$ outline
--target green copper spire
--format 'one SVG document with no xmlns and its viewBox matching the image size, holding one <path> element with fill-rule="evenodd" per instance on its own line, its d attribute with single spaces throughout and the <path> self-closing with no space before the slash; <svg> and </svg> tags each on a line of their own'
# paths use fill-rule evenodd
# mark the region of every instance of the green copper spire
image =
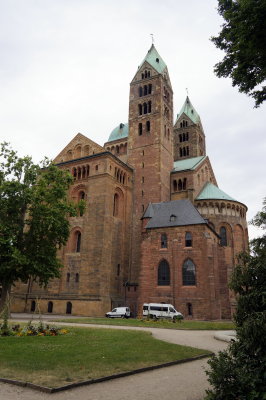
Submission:
<svg viewBox="0 0 266 400">
<path fill-rule="evenodd" d="M 200 118 L 198 114 L 190 101 L 189 97 L 187 96 L 184 104 L 182 108 L 177 116 L 176 122 L 180 119 L 183 113 L 187 116 L 196 124 L 200 122 Z"/>
<path fill-rule="evenodd" d="M 165 70 L 166 66 L 165 62 L 163 60 L 157 51 L 153 43 L 152 45 L 143 61 L 142 62 L 139 68 L 143 65 L 145 61 L 149 63 L 158 73 L 162 73 Z"/>
</svg>

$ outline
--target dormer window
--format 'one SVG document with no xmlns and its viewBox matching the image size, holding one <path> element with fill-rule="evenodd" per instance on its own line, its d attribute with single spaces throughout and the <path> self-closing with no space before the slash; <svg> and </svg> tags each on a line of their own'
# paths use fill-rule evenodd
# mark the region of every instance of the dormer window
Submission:
<svg viewBox="0 0 266 400">
<path fill-rule="evenodd" d="M 177 218 L 176 215 L 172 214 L 170 217 L 170 222 L 172 222 L 176 221 Z"/>
<path fill-rule="evenodd" d="M 159 58 L 156 58 L 156 62 L 159 63 Z"/>
</svg>

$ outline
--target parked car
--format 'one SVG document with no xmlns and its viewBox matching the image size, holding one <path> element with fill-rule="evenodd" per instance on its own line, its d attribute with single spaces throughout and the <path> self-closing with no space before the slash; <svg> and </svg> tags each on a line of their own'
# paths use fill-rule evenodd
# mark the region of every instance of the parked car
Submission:
<svg viewBox="0 0 266 400">
<path fill-rule="evenodd" d="M 128 307 L 119 307 L 115 308 L 111 311 L 106 313 L 106 317 L 111 318 L 129 318 L 130 316 L 130 308 Z"/>
<path fill-rule="evenodd" d="M 156 303 L 144 303 L 143 306 L 143 316 L 155 318 L 161 318 L 180 319 L 184 319 L 183 315 L 179 312 L 175 310 L 174 306 L 170 304 Z"/>
</svg>

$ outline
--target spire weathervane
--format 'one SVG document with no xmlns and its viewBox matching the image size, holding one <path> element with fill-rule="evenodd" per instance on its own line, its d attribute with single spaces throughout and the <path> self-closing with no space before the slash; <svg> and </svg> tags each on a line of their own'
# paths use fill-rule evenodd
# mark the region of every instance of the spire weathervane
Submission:
<svg viewBox="0 0 266 400">
<path fill-rule="evenodd" d="M 150 35 L 152 39 L 152 44 L 154 44 L 154 38 L 153 34 L 150 34 Z"/>
</svg>

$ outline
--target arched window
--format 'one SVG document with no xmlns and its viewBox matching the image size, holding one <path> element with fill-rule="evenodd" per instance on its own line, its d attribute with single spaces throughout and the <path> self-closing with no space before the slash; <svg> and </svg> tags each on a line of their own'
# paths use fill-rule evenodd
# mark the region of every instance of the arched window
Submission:
<svg viewBox="0 0 266 400">
<path fill-rule="evenodd" d="M 179 134 L 179 142 L 182 142 L 182 134 Z"/>
<path fill-rule="evenodd" d="M 142 97 L 143 93 L 143 91 L 142 87 L 139 87 L 139 97 Z"/>
<path fill-rule="evenodd" d="M 152 92 L 152 84 L 149 84 L 148 87 L 148 94 L 151 94 Z"/>
<path fill-rule="evenodd" d="M 185 133 L 183 133 L 182 136 L 182 141 L 185 141 Z"/>
<path fill-rule="evenodd" d="M 185 237 L 185 247 L 192 247 L 192 236 L 191 232 L 186 232 Z"/>
<path fill-rule="evenodd" d="M 187 180 L 185 177 L 183 180 L 183 182 L 182 186 L 183 190 L 186 190 Z"/>
<path fill-rule="evenodd" d="M 113 216 L 118 216 L 119 202 L 119 196 L 116 192 L 114 196 L 113 209 Z"/>
<path fill-rule="evenodd" d="M 142 135 L 142 123 L 139 123 L 138 127 L 138 131 L 140 136 Z"/>
<path fill-rule="evenodd" d="M 144 96 L 146 96 L 148 92 L 148 88 L 147 85 L 144 85 Z"/>
<path fill-rule="evenodd" d="M 138 107 L 139 111 L 139 115 L 142 115 L 142 104 L 139 104 Z"/>
<path fill-rule="evenodd" d="M 162 260 L 159 264 L 158 269 L 158 286 L 166 286 L 170 285 L 170 270 L 168 262 L 166 260 Z"/>
<path fill-rule="evenodd" d="M 150 130 L 150 121 L 146 121 L 146 131 L 149 132 Z"/>
<path fill-rule="evenodd" d="M 176 192 L 177 190 L 177 182 L 175 179 L 173 182 L 173 191 Z"/>
<path fill-rule="evenodd" d="M 151 113 L 152 108 L 152 104 L 150 100 L 148 103 L 148 113 Z"/>
<path fill-rule="evenodd" d="M 186 141 L 188 141 L 189 137 L 189 133 L 187 131 L 186 136 Z"/>
<path fill-rule="evenodd" d="M 52 313 L 53 311 L 53 303 L 54 302 L 50 301 L 48 303 L 48 308 L 47 309 L 48 313 Z"/>
<path fill-rule="evenodd" d="M 192 286 L 196 285 L 196 269 L 194 264 L 192 260 L 191 259 L 187 259 L 183 264 L 182 273 L 183 281 L 183 285 L 186 286 Z"/>
<path fill-rule="evenodd" d="M 33 300 L 31 303 L 31 312 L 34 312 L 36 308 L 36 302 Z"/>
<path fill-rule="evenodd" d="M 184 156 L 183 155 L 183 149 L 181 147 L 179 150 L 180 154 L 180 157 Z"/>
<path fill-rule="evenodd" d="M 178 181 L 178 190 L 181 191 L 183 187 L 182 182 L 182 181 L 180 178 Z"/>
<path fill-rule="evenodd" d="M 72 303 L 71 302 L 67 302 L 66 307 L 66 314 L 71 314 L 72 312 Z"/>
<path fill-rule="evenodd" d="M 187 311 L 189 316 L 192 316 L 193 315 L 193 311 L 192 304 L 191 303 L 187 303 Z"/>
<path fill-rule="evenodd" d="M 82 233 L 78 232 L 76 234 L 76 252 L 80 252 L 81 242 L 81 234 Z"/>
<path fill-rule="evenodd" d="M 221 246 L 227 246 L 227 234 L 226 229 L 223 225 L 220 229 L 220 242 Z"/>
<path fill-rule="evenodd" d="M 70 273 L 67 273 L 66 282 L 69 283 L 70 281 Z"/>
<path fill-rule="evenodd" d="M 143 114 L 147 114 L 147 104 L 146 101 L 143 105 Z"/>
<path fill-rule="evenodd" d="M 76 273 L 75 278 L 75 282 L 78 283 L 79 281 L 79 273 Z"/>
<path fill-rule="evenodd" d="M 162 235 L 161 233 L 161 248 L 167 248 L 167 235 L 163 233 Z"/>
</svg>

